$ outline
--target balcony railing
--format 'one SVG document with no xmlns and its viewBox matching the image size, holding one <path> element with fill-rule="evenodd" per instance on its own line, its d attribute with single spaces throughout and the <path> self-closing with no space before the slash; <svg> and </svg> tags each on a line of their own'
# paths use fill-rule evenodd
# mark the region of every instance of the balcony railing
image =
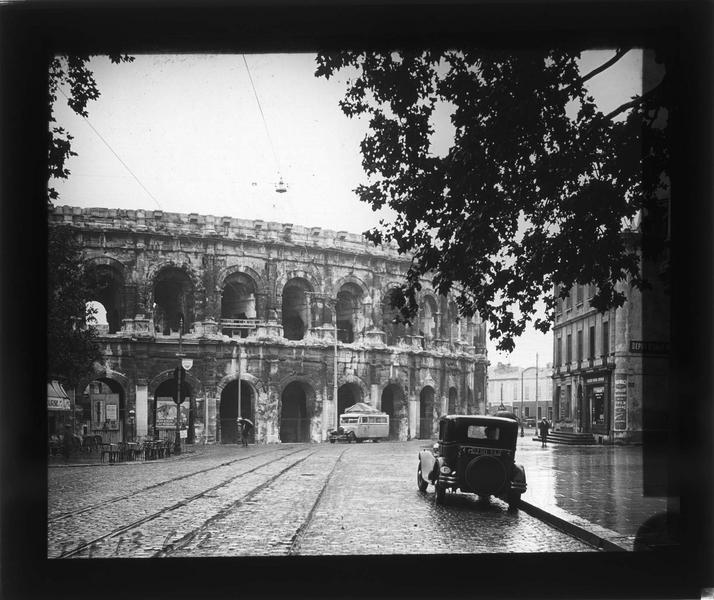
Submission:
<svg viewBox="0 0 714 600">
<path fill-rule="evenodd" d="M 223 329 L 233 330 L 252 329 L 256 329 L 260 321 L 257 319 L 220 319 L 220 327 L 223 331 Z"/>
</svg>

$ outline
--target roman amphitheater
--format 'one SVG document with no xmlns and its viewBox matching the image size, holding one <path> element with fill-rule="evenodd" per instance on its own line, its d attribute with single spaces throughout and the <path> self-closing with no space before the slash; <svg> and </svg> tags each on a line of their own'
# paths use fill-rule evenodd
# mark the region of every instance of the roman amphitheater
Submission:
<svg viewBox="0 0 714 600">
<path fill-rule="evenodd" d="M 79 429 L 113 434 L 116 440 L 131 440 L 156 435 L 171 435 L 160 410 L 176 395 L 175 367 L 183 363 L 188 369 L 181 390 L 189 442 L 235 443 L 238 414 L 255 422 L 253 433 L 255 443 L 322 442 L 344 408 L 362 401 L 390 414 L 390 439 L 430 438 L 440 415 L 450 412 L 483 412 L 487 368 L 485 324 L 477 318 L 459 319 L 453 299 L 437 295 L 426 280 L 420 292 L 418 321 L 409 327 L 396 323 L 389 296 L 404 277 L 410 261 L 392 248 L 374 246 L 360 235 L 257 220 L 136 210 L 83 209 L 64 206 L 52 210 L 49 224 L 72 226 L 83 248 L 95 300 L 106 313 L 106 323 L 99 326 L 104 365 L 97 365 L 94 377 L 68 390 Z"/>
</svg>

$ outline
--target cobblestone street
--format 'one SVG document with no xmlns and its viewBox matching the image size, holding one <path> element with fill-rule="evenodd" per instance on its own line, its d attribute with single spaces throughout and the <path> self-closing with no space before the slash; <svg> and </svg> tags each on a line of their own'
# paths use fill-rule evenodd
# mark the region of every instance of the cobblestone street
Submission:
<svg viewBox="0 0 714 600">
<path fill-rule="evenodd" d="M 506 504 L 494 498 L 485 506 L 469 495 L 450 495 L 445 506 L 435 506 L 431 485 L 424 495 L 416 489 L 417 452 L 424 440 L 399 443 L 331 444 L 285 444 L 242 448 L 236 445 L 196 447 L 195 452 L 166 460 L 90 466 L 71 466 L 49 469 L 48 526 L 48 557 L 108 557 L 332 555 L 545 552 L 591 552 L 595 549 L 521 511 L 509 511 Z"/>
</svg>

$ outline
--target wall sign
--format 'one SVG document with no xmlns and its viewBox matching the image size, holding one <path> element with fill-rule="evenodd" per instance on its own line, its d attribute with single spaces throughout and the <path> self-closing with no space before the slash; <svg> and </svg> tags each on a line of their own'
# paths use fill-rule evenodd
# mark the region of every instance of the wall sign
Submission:
<svg viewBox="0 0 714 600">
<path fill-rule="evenodd" d="M 614 393 L 614 430 L 625 430 L 627 426 L 627 392 L 628 388 L 627 383 L 627 375 L 623 374 L 615 374 Z"/>
<path fill-rule="evenodd" d="M 156 403 L 156 429 L 176 429 L 176 404 L 173 398 L 157 398 Z M 189 397 L 181 404 L 181 423 L 184 424 L 188 423 L 189 405 Z"/>
<path fill-rule="evenodd" d="M 648 354 L 669 354 L 669 342 L 647 341 L 630 340 L 629 349 L 631 353 Z"/>
</svg>

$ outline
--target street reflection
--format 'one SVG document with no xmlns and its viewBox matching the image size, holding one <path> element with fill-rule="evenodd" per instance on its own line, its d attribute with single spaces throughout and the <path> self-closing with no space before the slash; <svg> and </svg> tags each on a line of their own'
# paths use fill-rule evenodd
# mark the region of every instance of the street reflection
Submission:
<svg viewBox="0 0 714 600">
<path fill-rule="evenodd" d="M 546 448 L 541 448 L 539 443 L 527 436 L 519 439 L 516 461 L 522 463 L 526 469 L 528 488 L 524 499 L 544 509 L 555 506 L 569 513 L 621 534 L 634 536 L 639 528 L 649 517 L 667 510 L 667 499 L 663 497 L 643 497 L 643 467 L 642 446 L 571 446 L 551 444 Z"/>
</svg>

